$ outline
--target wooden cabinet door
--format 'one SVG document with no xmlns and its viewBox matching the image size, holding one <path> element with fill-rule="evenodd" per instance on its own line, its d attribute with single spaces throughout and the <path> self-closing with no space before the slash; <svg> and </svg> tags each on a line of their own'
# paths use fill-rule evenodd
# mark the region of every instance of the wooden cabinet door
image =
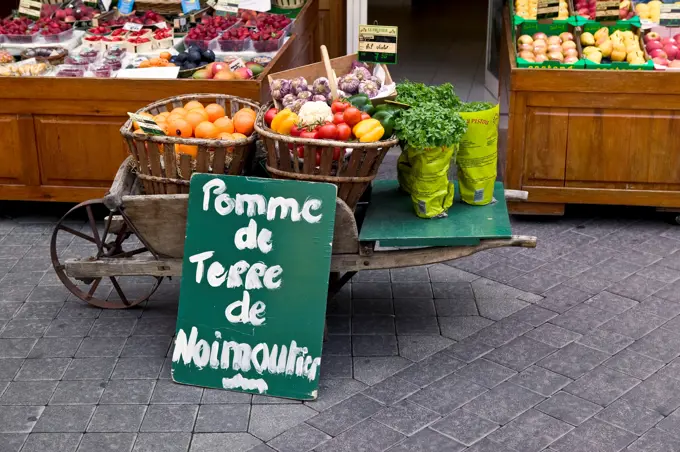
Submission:
<svg viewBox="0 0 680 452">
<path fill-rule="evenodd" d="M 666 110 L 598 109 L 575 109 L 570 109 L 566 177 L 568 186 L 578 187 L 582 186 L 606 188 L 638 189 L 675 188 L 680 187 L 680 140 L 677 135 L 680 130 L 680 111 Z"/>
<path fill-rule="evenodd" d="M 536 107 L 527 107 L 526 128 L 524 144 L 525 148 L 524 175 L 522 185 L 532 186 L 564 186 L 565 172 L 567 141 L 567 135 L 569 123 L 568 109 L 562 108 Z"/>
<path fill-rule="evenodd" d="M 121 163 L 129 153 L 119 131 L 127 118 L 120 116 L 44 116 L 35 116 L 35 132 L 40 165 L 41 185 L 62 186 L 109 187 Z M 96 148 L 91 148 L 96 142 Z"/>
<path fill-rule="evenodd" d="M 34 123 L 32 115 L 0 115 L 0 125 L 2 144 L 0 148 L 0 185 L 37 185 L 39 181 L 39 172 L 34 135 Z"/>
</svg>

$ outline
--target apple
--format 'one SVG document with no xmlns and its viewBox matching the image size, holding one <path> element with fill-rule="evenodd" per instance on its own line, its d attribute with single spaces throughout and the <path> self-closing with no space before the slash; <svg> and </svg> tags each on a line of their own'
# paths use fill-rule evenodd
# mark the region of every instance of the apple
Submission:
<svg viewBox="0 0 680 452">
<path fill-rule="evenodd" d="M 541 40 L 545 42 L 548 39 L 546 34 L 541 32 L 540 32 L 533 34 L 533 39 L 534 41 Z"/>
<path fill-rule="evenodd" d="M 664 57 L 654 57 L 653 60 L 654 64 L 663 66 L 667 66 L 669 65 L 669 61 Z"/>
<path fill-rule="evenodd" d="M 533 43 L 533 39 L 531 36 L 527 35 L 523 35 L 519 37 L 518 42 L 521 44 L 529 44 Z"/>
<path fill-rule="evenodd" d="M 668 59 L 671 60 L 675 60 L 677 57 L 680 50 L 676 45 L 668 44 L 664 46 L 663 50 L 666 54 Z"/>
<path fill-rule="evenodd" d="M 539 63 L 541 63 L 547 61 L 548 61 L 548 59 L 547 55 L 543 54 L 537 54 L 535 57 L 535 61 Z"/>
<path fill-rule="evenodd" d="M 664 50 L 660 49 L 656 49 L 650 52 L 649 51 L 650 56 L 654 59 L 658 58 L 662 58 L 666 59 L 667 57 L 667 55 Z"/>
<path fill-rule="evenodd" d="M 219 72 L 225 70 L 229 70 L 229 65 L 223 62 L 215 62 L 217 63 L 213 63 L 212 70 L 213 75 L 215 75 Z"/>
<path fill-rule="evenodd" d="M 237 79 L 242 80 L 248 80 L 253 78 L 253 72 L 249 69 L 246 67 L 242 67 L 235 70 L 234 73 Z"/>
<path fill-rule="evenodd" d="M 533 45 L 529 43 L 523 43 L 525 44 L 520 44 L 518 48 L 519 51 L 532 51 L 533 49 Z"/>
<path fill-rule="evenodd" d="M 562 43 L 562 49 L 565 51 L 569 49 L 576 49 L 576 43 L 573 41 L 569 40 Z"/>
<path fill-rule="evenodd" d="M 661 40 L 661 36 L 656 32 L 650 32 L 646 34 L 645 34 L 643 40 L 644 38 L 644 42 L 647 43 L 651 41 L 659 41 Z"/>
<path fill-rule="evenodd" d="M 552 52 L 548 54 L 548 58 L 553 61 L 557 61 L 561 62 L 564 61 L 564 56 L 561 52 L 557 51 L 559 52 Z"/>
<path fill-rule="evenodd" d="M 649 41 L 646 45 L 647 51 L 650 52 L 653 50 L 657 49 L 661 49 L 665 46 L 659 41 L 653 40 L 654 41 Z"/>
<path fill-rule="evenodd" d="M 574 37 L 572 33 L 566 32 L 564 32 L 559 35 L 559 36 L 562 41 L 562 42 L 573 41 L 574 41 Z"/>
<path fill-rule="evenodd" d="M 560 45 L 562 42 L 559 36 L 550 36 L 547 41 L 548 45 L 556 45 L 554 44 Z"/>
<path fill-rule="evenodd" d="M 566 49 L 564 52 L 565 57 L 569 57 L 573 56 L 578 57 L 578 50 L 576 49 Z"/>
<path fill-rule="evenodd" d="M 576 56 L 569 56 L 564 59 L 564 63 L 568 64 L 572 64 L 577 62 L 580 59 Z"/>
<path fill-rule="evenodd" d="M 553 45 L 549 45 L 547 49 L 548 53 L 549 54 L 555 52 L 562 52 L 562 46 L 558 44 L 551 44 Z"/>
<path fill-rule="evenodd" d="M 680 43 L 680 34 L 676 34 L 678 35 L 673 36 L 673 39 L 677 42 L 675 43 Z"/>
<path fill-rule="evenodd" d="M 218 72 L 213 76 L 213 80 L 235 80 L 236 78 L 233 72 L 227 69 Z"/>
<path fill-rule="evenodd" d="M 212 77 L 212 73 L 211 73 L 206 69 L 202 69 L 197 71 L 192 75 L 193 80 L 194 79 L 211 79 Z"/>
<path fill-rule="evenodd" d="M 545 41 L 540 39 L 534 41 L 533 44 L 534 51 L 536 51 L 538 49 L 547 49 L 547 45 Z"/>
<path fill-rule="evenodd" d="M 523 59 L 534 59 L 534 55 L 533 52 L 529 51 L 522 51 L 519 53 L 519 57 Z"/>
<path fill-rule="evenodd" d="M 661 42 L 664 46 L 668 44 L 676 45 L 677 44 L 675 40 L 674 39 L 669 37 L 666 37 L 661 39 Z"/>
</svg>

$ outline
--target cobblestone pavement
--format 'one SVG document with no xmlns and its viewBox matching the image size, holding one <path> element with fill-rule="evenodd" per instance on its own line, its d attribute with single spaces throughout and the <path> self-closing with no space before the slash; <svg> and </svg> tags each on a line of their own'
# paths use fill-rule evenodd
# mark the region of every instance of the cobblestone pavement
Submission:
<svg viewBox="0 0 680 452">
<path fill-rule="evenodd" d="M 442 265 L 360 273 L 328 307 L 329 339 L 324 348 L 319 400 L 305 403 L 178 385 L 169 380 L 169 361 L 178 297 L 178 284 L 165 282 L 150 302 L 138 309 L 115 311 L 92 308 L 68 295 L 51 270 L 48 249 L 51 217 L 25 217 L 0 221 L 0 452 L 142 451 L 195 452 L 410 451 L 531 452 L 543 450 L 555 452 L 680 451 L 680 228 L 642 214 L 637 218 L 514 219 L 514 233 L 538 235 L 540 244 L 536 250 L 499 249 Z M 62 256 L 83 256 L 83 247 L 61 239 Z M 114 295 L 111 286 L 102 285 L 99 296 Z M 128 281 L 128 289 L 142 289 L 141 280 Z"/>
</svg>

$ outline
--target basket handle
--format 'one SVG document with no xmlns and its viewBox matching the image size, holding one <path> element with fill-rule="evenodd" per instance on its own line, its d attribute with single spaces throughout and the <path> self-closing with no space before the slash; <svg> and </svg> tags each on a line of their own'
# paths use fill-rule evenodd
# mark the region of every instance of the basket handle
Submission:
<svg viewBox="0 0 680 452">
<path fill-rule="evenodd" d="M 324 64 L 326 70 L 327 76 L 331 90 L 332 99 L 335 100 L 338 98 L 337 85 L 337 81 L 333 70 L 331 65 L 329 55 L 327 49 L 325 45 L 321 45 L 321 50 L 322 60 Z"/>
</svg>

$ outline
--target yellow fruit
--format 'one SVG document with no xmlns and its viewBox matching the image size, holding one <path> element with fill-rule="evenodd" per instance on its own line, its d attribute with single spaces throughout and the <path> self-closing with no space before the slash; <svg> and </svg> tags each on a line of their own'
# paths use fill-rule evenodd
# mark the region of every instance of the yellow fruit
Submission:
<svg viewBox="0 0 680 452">
<path fill-rule="evenodd" d="M 183 107 L 183 108 L 187 111 L 197 108 L 203 109 L 204 108 L 203 104 L 197 101 L 193 100 L 189 102 Z"/>
<path fill-rule="evenodd" d="M 601 63 L 602 58 L 602 54 L 598 51 L 596 52 L 592 52 L 586 56 L 587 59 L 593 62 L 598 64 Z"/>
<path fill-rule="evenodd" d="M 581 35 L 581 44 L 585 46 L 593 46 L 595 43 L 595 39 L 592 33 L 586 32 Z"/>
<path fill-rule="evenodd" d="M 606 40 L 601 43 L 601 44 L 597 45 L 601 52 L 603 57 L 605 57 L 605 58 L 610 56 L 613 50 L 613 44 L 611 40 Z"/>
<path fill-rule="evenodd" d="M 610 57 L 612 61 L 614 61 L 621 62 L 625 60 L 627 55 L 625 51 L 626 50 L 613 50 L 611 53 Z"/>
<path fill-rule="evenodd" d="M 595 42 L 601 41 L 603 38 L 607 38 L 609 35 L 609 30 L 607 27 L 603 27 L 596 31 L 594 35 L 593 35 Z"/>
<path fill-rule="evenodd" d="M 586 55 L 590 54 L 592 52 L 599 52 L 599 49 L 596 47 L 592 46 L 588 46 L 583 49 L 583 54 Z"/>
</svg>

